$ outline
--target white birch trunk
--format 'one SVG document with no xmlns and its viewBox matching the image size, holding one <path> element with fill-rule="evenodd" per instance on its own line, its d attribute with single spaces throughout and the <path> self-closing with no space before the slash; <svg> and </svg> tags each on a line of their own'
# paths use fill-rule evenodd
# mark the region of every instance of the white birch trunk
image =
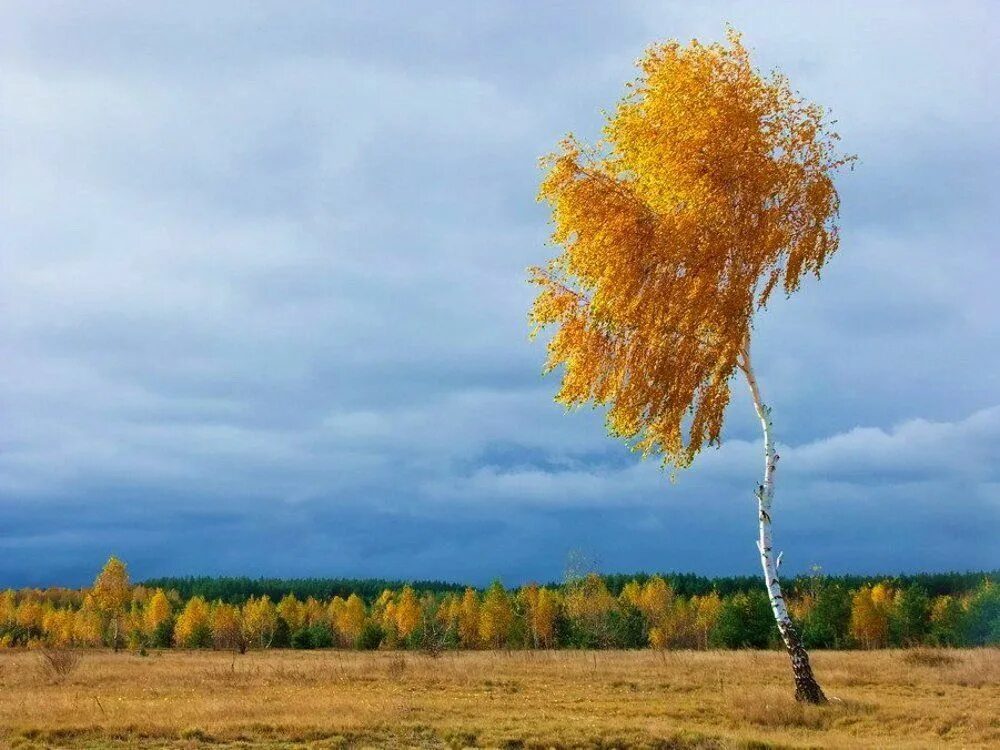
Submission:
<svg viewBox="0 0 1000 750">
<path fill-rule="evenodd" d="M 743 350 L 741 367 L 747 379 L 756 412 L 761 423 L 764 440 L 764 477 L 756 492 L 758 508 L 759 532 L 757 543 L 771 607 L 784 644 L 791 658 L 796 687 L 796 700 L 814 703 L 822 703 L 827 700 L 813 675 L 806 651 L 802 646 L 789 614 L 781 590 L 778 571 L 781 555 L 775 558 L 773 551 L 771 515 L 774 495 L 774 477 L 779 457 L 776 453 L 770 407 L 764 404 L 752 367 L 748 347 Z"/>
</svg>

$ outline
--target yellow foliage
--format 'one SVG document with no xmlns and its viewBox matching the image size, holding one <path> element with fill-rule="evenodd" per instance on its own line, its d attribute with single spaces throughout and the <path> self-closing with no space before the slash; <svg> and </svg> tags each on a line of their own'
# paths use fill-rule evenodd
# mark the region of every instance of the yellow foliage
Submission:
<svg viewBox="0 0 1000 750">
<path fill-rule="evenodd" d="M 563 366 L 563 381 L 556 399 L 570 407 L 588 403 L 607 405 L 608 431 L 631 442 L 643 455 L 657 454 L 678 468 L 688 465 L 704 444 L 718 444 L 731 376 L 748 341 L 754 309 L 764 306 L 777 285 L 793 293 L 806 273 L 818 273 L 839 242 L 834 221 L 839 205 L 831 174 L 852 159 L 837 157 L 821 108 L 798 98 L 780 74 L 763 77 L 754 69 L 737 32 L 729 32 L 729 45 L 669 42 L 651 47 L 639 63 L 640 75 L 605 124 L 603 140 L 590 148 L 569 137 L 542 163 L 546 171 L 538 196 L 552 206 L 553 241 L 562 251 L 545 266 L 531 269 L 531 282 L 541 287 L 530 314 L 534 332 L 555 325 L 545 371 Z"/>
<path fill-rule="evenodd" d="M 175 624 L 174 637 L 175 643 L 180 646 L 188 646 L 197 645 L 194 641 L 206 631 L 210 633 L 211 625 L 211 612 L 209 606 L 203 597 L 197 596 L 191 598 L 178 616 Z"/>
<path fill-rule="evenodd" d="M 445 595 L 437 609 L 436 618 L 438 625 L 445 631 L 453 629 L 457 629 L 461 603 L 457 595 L 453 593 L 449 593 Z"/>
<path fill-rule="evenodd" d="M 338 595 L 333 597 L 330 601 L 327 608 L 327 618 L 334 628 L 337 628 L 337 624 L 341 618 L 346 604 L 345 600 Z"/>
<path fill-rule="evenodd" d="M 650 621 L 660 622 L 667 616 L 674 599 L 674 593 L 669 584 L 661 576 L 652 576 L 642 588 L 639 600 L 639 607 Z"/>
<path fill-rule="evenodd" d="M 336 628 L 345 641 L 346 645 L 353 646 L 358 640 L 365 626 L 366 613 L 364 603 L 357 594 L 352 593 L 347 600 L 336 622 Z"/>
<path fill-rule="evenodd" d="M 396 609 L 396 603 L 391 601 L 386 603 L 382 611 L 382 624 L 389 638 L 394 640 L 398 634 L 397 633 L 396 619 L 395 615 Z"/>
<path fill-rule="evenodd" d="M 715 626 L 722 608 L 722 601 L 717 592 L 714 591 L 706 595 L 692 597 L 691 603 L 695 613 L 695 625 L 698 641 L 697 646 L 701 648 L 708 648 L 709 635 Z"/>
<path fill-rule="evenodd" d="M 622 602 L 631 606 L 641 609 L 642 586 L 636 580 L 630 580 L 623 588 L 619 598 Z"/>
<path fill-rule="evenodd" d="M 281 618 L 287 623 L 290 632 L 294 632 L 302 627 L 305 623 L 305 606 L 292 594 L 288 594 L 281 599 L 277 605 L 277 611 Z"/>
<path fill-rule="evenodd" d="M 269 647 L 277 625 L 278 617 L 277 608 L 267 595 L 259 598 L 250 598 L 243 604 L 241 618 L 244 638 L 247 644 L 254 644 L 261 648 Z"/>
<path fill-rule="evenodd" d="M 92 595 L 98 608 L 106 613 L 115 614 L 123 611 L 132 599 L 132 589 L 126 565 L 113 555 L 107 562 L 102 570 L 95 580 L 92 589 Z"/>
<path fill-rule="evenodd" d="M 41 628 L 44 611 L 42 604 L 38 601 L 31 598 L 20 603 L 17 607 L 15 613 L 15 621 L 18 626 L 26 629 Z"/>
<path fill-rule="evenodd" d="M 894 598 L 892 589 L 882 582 L 873 586 L 864 586 L 855 593 L 852 600 L 850 627 L 852 637 L 866 648 L 882 648 L 888 643 L 889 620 Z"/>
<path fill-rule="evenodd" d="M 603 578 L 597 574 L 591 573 L 569 586 L 565 598 L 566 610 L 570 616 L 585 621 L 593 621 L 606 617 L 616 606 L 616 601 L 607 588 Z"/>
<path fill-rule="evenodd" d="M 72 625 L 74 642 L 83 645 L 96 646 L 101 645 L 103 628 L 100 614 L 89 601 L 79 610 L 75 611 Z"/>
<path fill-rule="evenodd" d="M 152 635 L 161 625 L 169 620 L 172 614 L 172 607 L 168 598 L 162 589 L 157 589 L 147 603 L 144 615 L 144 629 L 147 635 Z"/>
<path fill-rule="evenodd" d="M 787 600 L 788 611 L 793 620 L 799 622 L 804 621 L 809 615 L 815 607 L 815 597 L 810 593 L 806 592 L 796 597 Z"/>
<path fill-rule="evenodd" d="M 406 585 L 400 595 L 394 611 L 394 620 L 397 632 L 401 638 L 408 638 L 420 623 L 421 613 L 420 605 L 413 589 Z"/>
<path fill-rule="evenodd" d="M 559 605 L 556 593 L 544 587 L 539 591 L 536 604 L 532 612 L 532 627 L 539 647 L 550 648 L 554 646 L 556 641 L 556 635 L 555 628 Z"/>
<path fill-rule="evenodd" d="M 6 589 L 0 596 L 0 625 L 7 626 L 14 624 L 15 620 L 16 606 L 16 596 L 14 590 Z"/>
<path fill-rule="evenodd" d="M 505 589 L 498 583 L 494 583 L 486 592 L 480 610 L 479 634 L 482 642 L 493 648 L 506 647 L 514 621 L 514 612 L 512 602 Z"/>
<path fill-rule="evenodd" d="M 479 632 L 480 622 L 480 613 L 479 600 L 475 590 L 471 588 L 467 588 L 462 598 L 458 623 L 459 637 L 462 645 L 467 648 L 476 648 L 480 642 Z"/>
<path fill-rule="evenodd" d="M 211 616 L 211 629 L 213 645 L 217 648 L 228 649 L 235 649 L 240 648 L 243 641 L 243 628 L 239 609 L 232 605 L 218 602 L 212 607 Z"/>
<path fill-rule="evenodd" d="M 523 602 L 527 623 L 532 640 L 531 644 L 536 648 L 549 648 L 555 643 L 555 627 L 558 610 L 558 600 L 554 592 L 545 587 L 538 587 L 535 583 L 523 588 L 518 594 L 519 600 Z"/>
<path fill-rule="evenodd" d="M 649 636 L 648 638 L 650 646 L 655 649 L 664 649 L 667 645 L 667 640 L 662 630 L 658 627 L 652 627 L 649 632 Z"/>
<path fill-rule="evenodd" d="M 711 626 L 706 627 L 702 638 L 703 619 L 710 614 L 708 610 L 712 602 L 710 598 L 705 610 L 700 610 L 697 596 L 689 601 L 676 597 L 672 587 L 661 576 L 654 576 L 646 582 L 638 596 L 638 605 L 650 626 L 649 635 L 649 643 L 653 648 L 682 647 L 694 647 L 707 640 L 707 633 Z"/>
<path fill-rule="evenodd" d="M 74 614 L 72 610 L 64 609 L 50 609 L 44 614 L 42 626 L 48 643 L 55 646 L 68 646 L 72 644 L 74 639 Z"/>
<path fill-rule="evenodd" d="M 603 578 L 597 574 L 591 573 L 581 579 L 575 581 L 568 586 L 563 600 L 566 613 L 570 618 L 578 621 L 584 629 L 596 637 L 598 645 L 605 647 L 609 645 L 613 635 L 610 630 L 609 616 L 618 606 L 618 601 L 608 590 Z"/>
<path fill-rule="evenodd" d="M 314 597 L 309 596 L 303 605 L 303 616 L 304 624 L 309 626 L 316 625 L 324 625 L 329 623 L 329 618 L 327 610 L 321 602 Z"/>
</svg>

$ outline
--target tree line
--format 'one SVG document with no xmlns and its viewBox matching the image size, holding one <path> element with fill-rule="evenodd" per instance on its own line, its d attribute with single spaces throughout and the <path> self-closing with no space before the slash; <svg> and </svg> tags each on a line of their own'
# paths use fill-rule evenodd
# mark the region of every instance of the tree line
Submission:
<svg viewBox="0 0 1000 750">
<path fill-rule="evenodd" d="M 151 648 L 209 648 L 239 651 L 270 648 L 441 649 L 670 648 L 779 648 L 780 638 L 765 592 L 740 578 L 717 579 L 717 586 L 706 587 L 701 576 L 618 576 L 582 575 L 557 585 L 527 585 L 509 591 L 497 581 L 484 590 L 439 583 L 382 585 L 387 582 L 220 578 L 161 579 L 133 585 L 123 562 L 112 557 L 89 589 L 6 590 L 0 596 L 0 647 L 112 647 L 140 651 Z M 787 605 L 807 648 L 860 648 L 1000 645 L 1000 587 L 995 573 L 921 575 L 884 579 L 812 575 L 795 579 Z"/>
<path fill-rule="evenodd" d="M 386 590 L 401 590 L 408 585 L 418 592 L 447 593 L 463 593 L 467 587 L 462 584 L 430 580 L 407 581 L 384 579 L 314 578 L 295 578 L 291 579 L 214 576 L 153 577 L 139 582 L 145 588 L 176 592 L 183 601 L 198 595 L 210 601 L 221 601 L 232 604 L 242 604 L 249 599 L 267 596 L 276 602 L 289 593 L 302 601 L 311 597 L 324 600 L 356 594 L 369 604 L 374 601 Z M 685 597 L 702 596 L 715 592 L 723 597 L 755 591 L 760 587 L 760 576 L 740 576 L 708 577 L 690 573 L 663 573 L 653 574 L 641 572 L 633 574 L 606 574 L 601 576 L 610 592 L 617 597 L 629 582 L 643 584 L 655 576 L 663 578 L 677 595 Z M 889 580 L 896 589 L 917 585 L 933 596 L 949 595 L 960 596 L 968 594 L 981 585 L 984 579 L 1000 581 L 1000 571 L 985 572 L 921 573 L 889 577 L 852 575 L 822 576 L 826 582 L 839 584 L 851 590 Z M 808 574 L 788 579 L 785 584 L 794 596 L 812 588 L 817 574 Z M 566 586 L 565 582 L 548 582 L 544 587 L 560 590 Z"/>
<path fill-rule="evenodd" d="M 301 600 L 311 598 L 328 600 L 338 596 L 345 599 L 354 593 L 367 602 L 374 601 L 385 589 L 400 590 L 407 584 L 416 590 L 440 593 L 464 591 L 465 586 L 448 582 L 427 580 L 405 581 L 382 579 L 314 578 L 297 578 L 291 579 L 212 576 L 188 576 L 184 577 L 165 577 L 149 579 L 140 582 L 145 588 L 175 591 L 183 601 L 199 595 L 209 601 L 221 601 L 232 604 L 242 604 L 252 598 L 268 597 L 276 601 L 289 594 Z"/>
</svg>

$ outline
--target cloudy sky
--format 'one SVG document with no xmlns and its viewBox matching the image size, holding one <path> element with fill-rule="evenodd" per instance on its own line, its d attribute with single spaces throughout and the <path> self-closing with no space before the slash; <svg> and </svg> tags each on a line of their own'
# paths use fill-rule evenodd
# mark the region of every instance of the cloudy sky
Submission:
<svg viewBox="0 0 1000 750">
<path fill-rule="evenodd" d="M 527 341 L 525 267 L 548 257 L 546 209 L 536 204 L 537 159 L 569 131 L 592 137 L 648 43 L 668 38 L 720 40 L 727 20 L 741 29 L 762 70 L 780 66 L 803 94 L 831 108 L 847 149 L 861 156 L 856 171 L 842 175 L 842 246 L 820 283 L 809 283 L 791 300 L 777 299 L 757 323 L 755 361 L 783 443 L 774 532 L 791 571 L 890 572 L 1000 566 L 1000 269 L 997 246 L 998 107 L 994 47 L 1000 14 L 995 3 L 624 3 L 38 2 L 4 2 L 0 20 L 0 585 L 84 584 L 111 552 L 126 558 L 135 577 L 196 573 L 442 578 L 477 583 L 559 579 L 570 551 L 579 550 L 607 571 L 672 570 L 717 574 L 756 572 L 754 489 L 762 460 L 751 404 L 737 381 L 723 448 L 704 453 L 676 482 L 605 436 L 597 412 L 567 413 L 551 401 L 558 382 L 540 375 L 544 346 Z"/>
</svg>

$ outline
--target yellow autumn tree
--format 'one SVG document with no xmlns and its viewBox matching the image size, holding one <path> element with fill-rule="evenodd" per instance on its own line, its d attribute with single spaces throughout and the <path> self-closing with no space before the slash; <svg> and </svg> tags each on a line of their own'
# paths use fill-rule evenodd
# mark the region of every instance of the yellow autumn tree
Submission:
<svg viewBox="0 0 1000 750">
<path fill-rule="evenodd" d="M 405 640 L 410 637 L 420 623 L 421 619 L 421 608 L 420 603 L 413 589 L 409 586 L 405 586 L 400 594 L 393 613 L 395 628 L 400 639 Z"/>
<path fill-rule="evenodd" d="M 277 603 L 277 611 L 279 616 L 287 624 L 289 632 L 292 633 L 302 628 L 305 623 L 305 609 L 302 602 L 297 599 L 294 594 L 287 594 Z"/>
<path fill-rule="evenodd" d="M 692 598 L 692 605 L 695 611 L 695 625 L 698 647 L 704 649 L 708 648 L 710 635 L 718 620 L 722 607 L 722 601 L 717 592 L 712 592 L 702 596 L 696 596 Z"/>
<path fill-rule="evenodd" d="M 530 315 L 535 332 L 553 326 L 546 371 L 562 367 L 562 384 L 556 399 L 569 407 L 592 403 L 606 406 L 608 431 L 676 469 L 689 466 L 703 446 L 719 444 L 733 375 L 739 373 L 746 377 L 764 434 L 766 470 L 758 490 L 759 550 L 772 609 L 792 662 L 797 699 L 817 703 L 825 700 L 782 599 L 770 535 L 776 458 L 770 409 L 765 404 L 749 358 L 753 317 L 779 287 L 789 294 L 797 290 L 805 274 L 817 274 L 837 247 L 838 198 L 831 175 L 851 159 L 838 156 L 822 108 L 798 97 L 781 74 L 764 77 L 754 68 L 737 32 L 729 31 L 728 44 L 654 44 L 639 62 L 640 74 L 615 110 L 607 116 L 601 141 L 590 147 L 569 136 L 543 163 L 546 172 L 538 197 L 552 206 L 553 242 L 561 252 L 544 266 L 531 269 L 531 279 L 540 289 Z"/>
<path fill-rule="evenodd" d="M 462 597 L 458 621 L 458 631 L 460 642 L 464 648 L 477 648 L 480 643 L 480 605 L 478 596 L 475 590 L 467 587 Z"/>
<path fill-rule="evenodd" d="M 454 593 L 449 593 L 444 595 L 435 613 L 438 628 L 445 633 L 452 633 L 456 635 L 461 604 L 459 597 Z"/>
<path fill-rule="evenodd" d="M 82 645 L 93 646 L 100 645 L 103 637 L 103 626 L 101 614 L 98 609 L 91 594 L 87 594 L 80 609 L 75 612 L 73 623 L 73 636 L 74 642 Z"/>
<path fill-rule="evenodd" d="M 15 610 L 15 621 L 16 625 L 24 630 L 30 631 L 41 632 L 43 625 L 43 618 L 45 611 L 42 602 L 32 596 L 21 601 L 17 606 Z"/>
<path fill-rule="evenodd" d="M 389 589 L 385 589 L 373 603 L 370 612 L 371 621 L 382 626 L 384 635 L 382 645 L 386 647 L 395 646 L 397 641 L 395 618 L 395 593 Z"/>
<path fill-rule="evenodd" d="M 198 648 L 210 646 L 212 639 L 211 609 L 203 597 L 195 596 L 188 600 L 175 622 L 174 635 L 175 643 L 179 646 L 190 648 Z"/>
<path fill-rule="evenodd" d="M 881 648 L 886 646 L 888 642 L 890 615 L 894 599 L 894 591 L 884 583 L 879 583 L 873 586 L 867 585 L 859 589 L 852 598 L 850 629 L 852 637 L 865 648 Z"/>
<path fill-rule="evenodd" d="M 674 599 L 674 592 L 668 583 L 660 576 L 652 576 L 643 587 L 639 596 L 639 607 L 649 625 L 648 637 L 650 646 L 661 649 L 667 646 L 671 636 L 671 626 L 670 617 Z"/>
<path fill-rule="evenodd" d="M 346 603 L 345 599 L 339 595 L 335 595 L 327 605 L 327 619 L 335 636 L 335 640 L 339 641 L 343 640 L 338 624 L 342 618 Z"/>
<path fill-rule="evenodd" d="M 624 585 L 618 599 L 624 604 L 641 610 L 642 586 L 635 580 L 630 580 Z"/>
<path fill-rule="evenodd" d="M 48 644 L 59 647 L 65 647 L 71 645 L 74 639 L 74 614 L 72 610 L 51 608 L 43 615 L 43 627 L 45 634 L 45 639 Z"/>
<path fill-rule="evenodd" d="M 542 587 L 538 593 L 537 601 L 532 611 L 532 628 L 538 648 L 553 648 L 556 643 L 556 623 L 559 612 L 559 602 L 556 592 L 546 587 Z"/>
<path fill-rule="evenodd" d="M 244 637 L 244 629 L 241 620 L 241 613 L 238 607 L 220 601 L 215 603 L 211 609 L 210 621 L 212 644 L 215 648 L 238 651 L 244 653 L 247 647 L 247 641 Z"/>
<path fill-rule="evenodd" d="M 327 625 L 330 623 L 329 614 L 326 607 L 318 600 L 310 595 L 303 604 L 303 615 L 304 625 L 308 626 L 319 625 Z"/>
<path fill-rule="evenodd" d="M 698 632 L 696 603 L 693 599 L 689 601 L 676 596 L 670 584 L 660 576 L 652 576 L 642 588 L 639 597 L 639 606 L 649 626 L 648 638 L 650 646 L 654 648 L 683 647 L 695 647 L 698 642 Z"/>
<path fill-rule="evenodd" d="M 519 590 L 518 597 L 521 603 L 531 643 L 534 648 L 548 648 L 553 645 L 555 637 L 555 626 L 557 614 L 557 601 L 552 591 L 545 587 L 540 587 L 536 584 L 531 584 Z"/>
<path fill-rule="evenodd" d="M 603 578 L 595 573 L 590 573 L 583 577 L 572 580 L 568 585 L 563 601 L 566 614 L 574 624 L 588 647 L 605 648 L 612 645 L 614 634 L 612 630 L 611 616 L 618 606 L 617 600 L 609 591 Z"/>
<path fill-rule="evenodd" d="M 111 556 L 93 583 L 92 594 L 95 604 L 105 619 L 107 637 L 116 652 L 121 648 L 123 624 L 128 605 L 132 602 L 132 588 L 126 565 L 116 557 Z"/>
<path fill-rule="evenodd" d="M 278 615 L 277 608 L 268 595 L 257 598 L 250 597 L 242 606 L 241 617 L 244 639 L 248 646 L 254 645 L 260 648 L 269 648 L 272 642 L 278 622 Z"/>
<path fill-rule="evenodd" d="M 395 648 L 399 646 L 399 636 L 397 627 L 395 614 L 397 605 L 395 601 L 388 601 L 382 610 L 382 624 L 384 635 L 382 646 L 389 648 Z"/>
<path fill-rule="evenodd" d="M 128 612 L 123 619 L 123 626 L 128 647 L 131 651 L 140 651 L 149 643 L 145 633 L 144 618 L 144 599 L 133 596 Z"/>
<path fill-rule="evenodd" d="M 7 628 L 14 625 L 16 613 L 16 594 L 12 589 L 6 589 L 0 596 L 0 627 Z"/>
<path fill-rule="evenodd" d="M 479 634 L 481 642 L 492 648 L 497 649 L 507 647 L 514 622 L 514 612 L 512 602 L 507 592 L 499 581 L 494 581 L 485 593 L 480 610 L 480 617 Z"/>
<path fill-rule="evenodd" d="M 144 633 L 154 646 L 169 646 L 167 630 L 169 627 L 172 616 L 172 606 L 168 597 L 162 589 L 156 589 L 146 605 L 144 616 Z"/>
<path fill-rule="evenodd" d="M 802 622 L 806 620 L 815 608 L 816 600 L 812 592 L 807 591 L 805 592 L 798 592 L 796 596 L 787 601 L 787 605 L 789 613 L 793 620 L 798 622 Z"/>
<path fill-rule="evenodd" d="M 355 592 L 348 597 L 336 622 L 336 627 L 344 642 L 344 645 L 353 647 L 357 645 L 365 626 L 366 620 L 366 614 L 364 602 Z"/>
</svg>

